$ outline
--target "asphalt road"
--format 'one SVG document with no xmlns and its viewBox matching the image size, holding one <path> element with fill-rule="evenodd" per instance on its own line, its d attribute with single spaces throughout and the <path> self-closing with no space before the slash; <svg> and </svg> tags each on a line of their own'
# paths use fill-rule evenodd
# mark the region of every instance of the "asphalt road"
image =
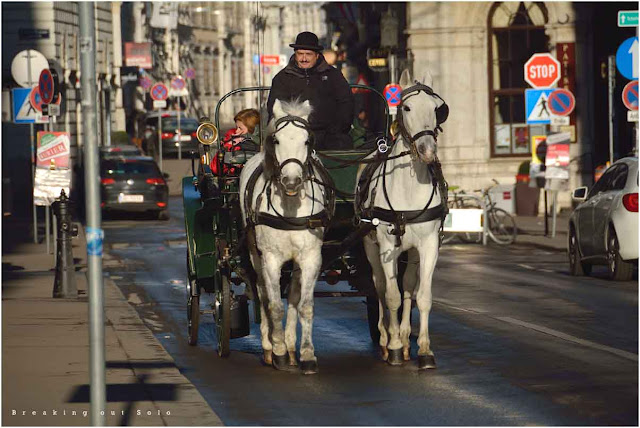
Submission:
<svg viewBox="0 0 640 428">
<path fill-rule="evenodd" d="M 104 219 L 105 249 L 113 259 L 105 261 L 105 272 L 118 284 L 143 319 L 226 425 L 638 425 L 638 281 L 618 282 L 606 281 L 604 269 L 595 269 L 593 277 L 577 278 L 569 276 L 566 254 L 526 246 L 456 245 L 443 247 L 434 277 L 434 303 L 430 318 L 431 342 L 439 368 L 419 373 L 415 364 L 416 338 L 412 336 L 414 361 L 394 368 L 381 361 L 370 339 L 363 298 L 319 298 L 315 302 L 314 341 L 320 372 L 309 377 L 293 372 L 279 372 L 260 364 L 260 332 L 257 324 L 252 324 L 250 336 L 231 340 L 231 355 L 227 360 L 217 357 L 214 323 L 211 314 L 202 315 L 198 347 L 187 345 L 185 277 L 186 246 L 180 198 L 170 198 L 171 221 L 164 222 L 138 216 L 120 216 Z M 206 310 L 209 297 L 200 306 Z M 418 315 L 413 313 L 414 331 Z"/>
</svg>

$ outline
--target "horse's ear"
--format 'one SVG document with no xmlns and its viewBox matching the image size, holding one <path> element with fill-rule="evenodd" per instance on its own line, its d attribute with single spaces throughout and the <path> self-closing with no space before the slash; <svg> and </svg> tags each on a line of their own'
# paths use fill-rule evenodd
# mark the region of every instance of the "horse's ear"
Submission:
<svg viewBox="0 0 640 428">
<path fill-rule="evenodd" d="M 423 84 L 431 88 L 433 87 L 433 78 L 429 70 L 424 70 L 423 74 L 420 80 L 419 81 Z"/>
<path fill-rule="evenodd" d="M 282 107 L 281 103 L 279 99 L 276 99 L 274 103 L 273 108 L 274 117 L 281 117 L 285 116 L 285 113 Z"/>
<path fill-rule="evenodd" d="M 308 112 L 302 116 L 306 120 L 308 120 L 308 117 L 312 109 L 311 110 L 311 105 L 309 101 L 310 100 L 306 100 L 302 103 L 303 111 Z"/>
<path fill-rule="evenodd" d="M 404 89 L 408 88 L 412 84 L 411 80 L 411 76 L 409 71 L 408 69 L 404 69 L 402 73 L 399 81 L 399 85 Z"/>
</svg>

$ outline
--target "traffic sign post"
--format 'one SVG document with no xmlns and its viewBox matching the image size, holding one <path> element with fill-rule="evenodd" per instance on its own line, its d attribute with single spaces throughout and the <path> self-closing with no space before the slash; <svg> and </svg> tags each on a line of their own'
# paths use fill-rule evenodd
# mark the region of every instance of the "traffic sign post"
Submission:
<svg viewBox="0 0 640 428">
<path fill-rule="evenodd" d="M 575 107 L 575 99 L 572 93 L 565 89 L 557 89 L 551 93 L 548 98 L 548 106 L 551 113 L 558 116 L 569 116 L 573 111 Z"/>
<path fill-rule="evenodd" d="M 630 80 L 638 79 L 638 37 L 632 37 L 625 40 L 618 48 L 615 59 L 618 71 L 626 78 Z"/>
<path fill-rule="evenodd" d="M 400 85 L 393 83 L 389 83 L 391 84 L 386 85 L 383 91 L 383 94 L 387 102 L 389 108 L 389 112 L 394 120 L 397 113 L 397 107 L 401 102 L 401 97 L 402 89 Z"/>
<path fill-rule="evenodd" d="M 181 143 L 182 145 L 181 136 L 181 97 L 188 95 L 188 91 L 186 87 L 186 83 L 182 76 L 176 76 L 171 80 L 172 95 L 177 96 L 178 106 L 177 112 L 178 112 L 177 122 L 178 126 L 177 132 L 178 152 L 178 159 L 181 159 Z"/>
<path fill-rule="evenodd" d="M 617 23 L 618 27 L 631 27 L 638 26 L 638 11 L 637 10 L 633 11 L 618 11 L 618 16 Z"/>
<path fill-rule="evenodd" d="M 639 101 L 638 92 L 638 80 L 634 80 L 626 84 L 622 92 L 622 99 L 624 104 L 627 109 L 634 111 L 638 110 Z"/>
<path fill-rule="evenodd" d="M 549 53 L 536 53 L 524 64 L 524 77 L 526 82 L 530 84 L 534 88 L 548 88 L 554 86 L 560 78 L 560 62 Z"/>
<path fill-rule="evenodd" d="M 150 95 L 154 102 L 154 108 L 156 108 L 156 102 L 164 102 L 166 107 L 166 100 L 168 96 L 168 90 L 167 86 L 162 83 L 157 83 L 151 88 Z M 162 126 L 161 122 L 162 110 L 163 107 L 159 107 L 158 116 L 158 123 L 157 127 L 158 133 L 158 138 L 159 156 L 159 167 L 161 171 L 163 171 L 162 154 Z"/>
<path fill-rule="evenodd" d="M 549 109 L 548 100 L 551 93 L 555 90 L 550 88 L 548 89 L 525 89 L 525 102 L 526 124 L 550 124 L 552 114 Z"/>
</svg>

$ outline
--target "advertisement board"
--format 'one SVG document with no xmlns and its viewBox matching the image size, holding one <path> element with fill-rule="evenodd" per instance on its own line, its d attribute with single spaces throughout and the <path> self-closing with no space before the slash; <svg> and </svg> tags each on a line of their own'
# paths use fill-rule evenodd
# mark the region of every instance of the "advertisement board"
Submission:
<svg viewBox="0 0 640 428">
<path fill-rule="evenodd" d="M 142 43 L 125 42 L 125 65 L 127 66 L 138 67 L 146 69 L 152 69 L 151 43 L 146 42 Z"/>
</svg>

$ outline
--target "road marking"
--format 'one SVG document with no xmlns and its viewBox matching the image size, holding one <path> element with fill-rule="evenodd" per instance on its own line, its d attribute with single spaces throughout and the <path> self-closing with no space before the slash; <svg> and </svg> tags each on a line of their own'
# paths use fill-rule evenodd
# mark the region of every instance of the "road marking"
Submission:
<svg viewBox="0 0 640 428">
<path fill-rule="evenodd" d="M 484 314 L 494 319 L 523 327 L 543 333 L 571 342 L 595 349 L 611 353 L 632 361 L 638 362 L 638 355 L 633 353 L 593 342 L 588 340 L 583 339 L 555 330 L 509 317 L 495 317 L 487 314 L 487 310 L 477 309 L 468 309 L 455 306 L 449 299 L 434 298 L 433 301 L 447 306 L 453 309 L 471 313 Z"/>
<path fill-rule="evenodd" d="M 518 264 L 518 266 L 531 270 L 535 270 L 535 268 L 529 265 L 523 264 Z"/>
<path fill-rule="evenodd" d="M 522 321 L 509 317 L 495 317 L 496 319 L 513 324 L 519 325 L 531 329 L 547 334 L 572 342 L 596 349 L 603 350 L 633 361 L 638 361 L 638 355 L 633 353 L 593 342 L 575 337 L 558 331 L 534 324 Z"/>
</svg>

